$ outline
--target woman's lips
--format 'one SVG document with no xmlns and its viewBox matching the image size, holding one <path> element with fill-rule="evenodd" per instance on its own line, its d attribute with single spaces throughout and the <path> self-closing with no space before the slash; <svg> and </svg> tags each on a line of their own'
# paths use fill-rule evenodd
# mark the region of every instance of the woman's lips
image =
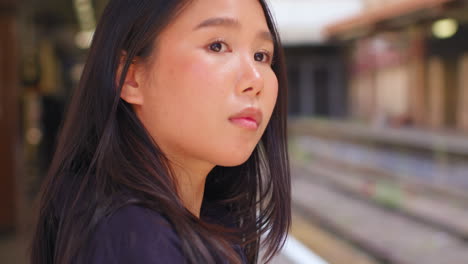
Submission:
<svg viewBox="0 0 468 264">
<path fill-rule="evenodd" d="M 262 120 L 262 115 L 263 117 L 261 110 L 258 108 L 253 107 L 249 107 L 247 108 L 246 108 L 234 115 L 229 118 L 230 122 L 231 122 L 236 125 L 250 130 L 257 130 Z"/>
<path fill-rule="evenodd" d="M 258 129 L 258 125 L 256 121 L 250 118 L 231 118 L 230 121 L 236 125 L 238 125 L 238 126 L 252 130 L 256 130 Z"/>
</svg>

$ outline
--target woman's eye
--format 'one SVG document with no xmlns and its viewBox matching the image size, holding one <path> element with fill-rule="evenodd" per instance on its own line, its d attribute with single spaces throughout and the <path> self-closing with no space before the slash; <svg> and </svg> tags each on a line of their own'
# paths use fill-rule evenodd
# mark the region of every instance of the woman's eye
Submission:
<svg viewBox="0 0 468 264">
<path fill-rule="evenodd" d="M 255 53 L 254 57 L 255 61 L 264 62 L 269 62 L 270 60 L 270 54 L 269 54 L 266 52 L 259 52 Z"/>
<path fill-rule="evenodd" d="M 222 42 L 218 41 L 216 42 L 215 42 L 209 45 L 209 49 L 212 51 L 217 52 L 222 52 L 225 48 L 226 50 L 226 44 Z"/>
</svg>

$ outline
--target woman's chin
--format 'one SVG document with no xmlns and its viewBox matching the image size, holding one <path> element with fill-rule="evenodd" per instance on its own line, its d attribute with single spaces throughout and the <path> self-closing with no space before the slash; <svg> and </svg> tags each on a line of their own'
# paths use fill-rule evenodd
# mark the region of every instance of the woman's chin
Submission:
<svg viewBox="0 0 468 264">
<path fill-rule="evenodd" d="M 218 159 L 217 165 L 225 167 L 233 167 L 241 165 L 247 161 L 250 157 L 251 156 L 253 151 L 249 151 L 251 152 L 239 153 L 230 153 L 226 155 L 224 159 L 219 159 L 221 157 L 218 157 Z"/>
</svg>

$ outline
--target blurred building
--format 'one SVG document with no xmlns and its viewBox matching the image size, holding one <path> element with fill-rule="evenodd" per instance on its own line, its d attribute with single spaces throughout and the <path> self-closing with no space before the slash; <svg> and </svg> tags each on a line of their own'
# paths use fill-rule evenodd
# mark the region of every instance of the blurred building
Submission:
<svg viewBox="0 0 468 264">
<path fill-rule="evenodd" d="M 19 128 L 17 121 L 19 116 L 19 108 L 17 103 L 14 99 L 18 98 L 17 69 L 17 53 L 18 37 L 15 28 L 17 25 L 16 17 L 14 14 L 17 10 L 17 4 L 15 0 L 2 0 L 0 3 L 0 32 L 3 32 L 0 36 L 0 136 L 0 232 L 13 226 L 14 219 L 15 205 L 13 197 L 15 196 L 15 182 L 16 164 L 17 160 L 14 154 L 17 146 L 15 143 L 19 140 L 18 136 Z"/>
<path fill-rule="evenodd" d="M 96 23 L 96 19 L 102 11 L 107 0 L 0 0 L 0 28 L 2 33 L 0 37 L 0 171 L 0 234 L 24 231 L 30 227 L 32 204 L 52 158 L 57 135 L 65 109 L 73 89 L 78 83 Z"/>
<path fill-rule="evenodd" d="M 344 56 L 342 46 L 327 42 L 322 33 L 325 26 L 333 21 L 358 13 L 362 7 L 361 0 L 336 0 L 332 1 L 322 0 L 309 1 L 305 0 L 270 0 L 271 6 L 279 28 L 287 59 L 287 66 L 289 82 L 289 115 L 294 116 L 314 116 L 339 118 L 347 115 L 347 92 Z"/>
<path fill-rule="evenodd" d="M 343 169 L 340 173 L 347 175 L 354 169 L 359 172 L 372 171 L 371 178 L 381 175 L 391 175 L 391 181 L 413 181 L 452 193 L 466 193 L 468 182 L 468 172 L 465 165 L 468 160 L 468 81 L 468 0 L 362 0 L 362 8 L 349 15 L 341 14 L 322 29 L 324 37 L 315 42 L 309 41 L 301 49 L 285 40 L 290 84 L 290 114 L 296 117 L 289 124 L 291 138 L 307 138 L 308 142 L 300 140 L 313 154 L 310 163 L 321 165 L 325 159 L 332 169 Z M 316 27 L 309 25 L 310 35 L 315 35 Z M 335 12 L 338 8 L 330 4 L 328 12 Z M 315 6 L 308 7 L 311 13 Z M 339 65 L 336 69 L 328 65 Z M 344 2 L 329 0 L 330 3 Z M 321 14 L 328 11 L 317 10 Z"/>
<path fill-rule="evenodd" d="M 339 43 L 345 47 L 346 61 L 349 77 L 348 90 L 349 88 L 349 118 L 385 126 L 408 126 L 438 130 L 468 131 L 468 3 L 462 0 L 365 0 L 365 11 L 353 17 L 339 21 L 327 27 L 327 34 L 332 43 Z"/>
</svg>

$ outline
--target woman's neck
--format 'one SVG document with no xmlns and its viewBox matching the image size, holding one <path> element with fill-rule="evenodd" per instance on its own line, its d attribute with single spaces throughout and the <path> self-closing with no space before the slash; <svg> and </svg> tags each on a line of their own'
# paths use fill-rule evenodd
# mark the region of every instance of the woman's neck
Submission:
<svg viewBox="0 0 468 264">
<path fill-rule="evenodd" d="M 178 165 L 174 165 L 173 169 L 177 183 L 178 194 L 182 202 L 187 209 L 194 215 L 199 218 L 200 216 L 200 212 L 204 194 L 205 186 L 206 179 L 208 174 L 214 167 L 214 165 L 210 165 L 197 163 L 194 162 L 190 163 L 186 162 L 182 163 L 178 162 Z"/>
</svg>

